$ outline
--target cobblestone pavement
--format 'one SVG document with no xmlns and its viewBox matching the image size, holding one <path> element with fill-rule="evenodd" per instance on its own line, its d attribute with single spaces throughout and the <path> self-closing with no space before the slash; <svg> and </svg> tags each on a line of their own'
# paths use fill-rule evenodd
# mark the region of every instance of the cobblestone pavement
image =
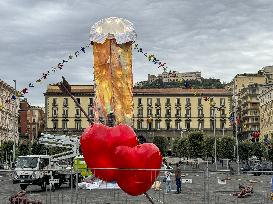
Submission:
<svg viewBox="0 0 273 204">
<path fill-rule="evenodd" d="M 172 192 L 167 194 L 164 191 L 165 187 L 163 182 L 161 186 L 162 190 L 158 191 L 151 190 L 147 193 L 154 199 L 155 203 L 161 203 L 174 204 L 178 203 L 187 204 L 198 204 L 209 203 L 213 204 L 236 203 L 256 204 L 263 203 L 273 203 L 270 199 L 271 183 L 270 183 L 272 175 L 266 175 L 256 176 L 243 174 L 239 176 L 235 175 L 231 176 L 224 172 L 210 172 L 208 179 L 205 172 L 198 171 L 194 172 L 190 172 L 185 169 L 183 173 L 184 175 L 183 179 L 192 179 L 192 183 L 186 183 L 182 184 L 182 194 L 175 194 L 175 183 L 172 181 Z M 74 189 L 71 189 L 65 186 L 51 193 L 48 188 L 47 192 L 42 192 L 38 186 L 30 186 L 27 190 L 28 197 L 36 199 L 42 200 L 44 204 L 94 204 L 104 204 L 109 203 L 113 204 L 132 203 L 142 204 L 150 202 L 143 196 L 132 197 L 127 195 L 120 190 L 83 190 L 79 189 L 77 194 Z M 9 196 L 19 191 L 20 189 L 19 185 L 12 184 L 11 177 L 5 173 L 0 173 L 0 204 L 7 204 Z M 231 195 L 235 192 L 239 192 L 238 184 L 253 185 L 254 189 L 254 193 L 248 198 L 238 198 Z M 221 184 L 226 177 L 231 180 L 226 180 L 226 184 Z M 158 179 L 162 181 L 162 176 Z"/>
</svg>

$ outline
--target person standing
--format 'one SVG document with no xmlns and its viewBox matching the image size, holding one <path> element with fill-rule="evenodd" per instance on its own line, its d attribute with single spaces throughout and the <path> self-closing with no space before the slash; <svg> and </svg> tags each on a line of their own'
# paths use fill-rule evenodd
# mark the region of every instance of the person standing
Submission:
<svg viewBox="0 0 273 204">
<path fill-rule="evenodd" d="M 166 186 L 166 193 L 170 193 L 171 191 L 171 175 L 172 175 L 170 171 L 169 170 L 171 169 L 169 165 L 168 165 L 166 169 L 168 170 L 166 171 L 165 172 Z"/>
<path fill-rule="evenodd" d="M 178 163 L 177 163 L 175 168 L 174 170 L 176 183 L 177 191 L 176 193 L 178 194 L 181 193 L 181 169 Z"/>
</svg>

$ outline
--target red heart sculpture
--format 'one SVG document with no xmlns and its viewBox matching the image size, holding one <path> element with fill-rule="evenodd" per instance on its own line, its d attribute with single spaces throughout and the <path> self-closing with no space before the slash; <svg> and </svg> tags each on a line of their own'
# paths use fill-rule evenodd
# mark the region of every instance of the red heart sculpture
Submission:
<svg viewBox="0 0 273 204">
<path fill-rule="evenodd" d="M 126 125 L 120 125 L 113 127 L 109 127 L 102 124 L 97 124 L 97 123 L 87 128 L 86 128 L 80 139 L 81 147 L 83 154 L 85 160 L 89 168 L 117 168 L 114 161 L 115 155 L 114 156 L 115 147 L 120 146 L 127 146 L 132 147 L 137 145 L 138 143 L 136 135 L 132 128 Z M 93 169 L 92 171 L 95 176 L 105 181 L 112 181 L 116 180 L 116 170 L 97 170 Z"/>
<path fill-rule="evenodd" d="M 147 169 L 160 169 L 162 162 L 162 157 L 159 150 L 157 146 L 151 143 L 146 143 L 144 144 L 138 145 L 134 147 L 121 146 L 117 147 L 115 153 L 116 163 L 119 168 L 132 169 L 144 169 L 142 170 L 119 170 L 117 176 L 117 182 L 120 188 L 127 193 L 133 196 L 141 195 L 149 190 L 159 174 L 159 170 L 144 170 Z"/>
</svg>

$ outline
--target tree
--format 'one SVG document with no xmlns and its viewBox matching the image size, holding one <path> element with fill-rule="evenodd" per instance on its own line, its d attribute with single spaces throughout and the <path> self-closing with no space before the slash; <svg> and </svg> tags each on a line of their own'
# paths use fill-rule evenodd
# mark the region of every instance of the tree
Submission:
<svg viewBox="0 0 273 204">
<path fill-rule="evenodd" d="M 219 140 L 219 146 L 217 148 L 217 153 L 221 159 L 222 158 L 233 159 L 234 153 L 234 148 L 235 142 L 234 138 L 230 137 L 224 137 Z"/>
<path fill-rule="evenodd" d="M 164 155 L 165 157 L 167 150 L 167 143 L 165 138 L 161 136 L 155 136 L 153 139 L 153 143 L 158 147 L 163 157 Z"/>
<path fill-rule="evenodd" d="M 0 156 L 2 161 L 5 161 L 6 159 L 9 160 L 10 158 L 11 156 L 12 158 L 13 152 L 12 154 L 13 146 L 13 141 L 4 141 L 1 146 L 0 151 Z"/>
<path fill-rule="evenodd" d="M 188 140 L 189 156 L 192 158 L 199 158 L 203 156 L 203 147 L 204 137 L 202 132 L 192 132 L 190 135 L 189 133 Z"/>
<path fill-rule="evenodd" d="M 250 141 L 243 141 L 238 144 L 238 149 L 240 157 L 240 160 L 245 161 L 249 159 L 252 155 L 252 145 Z"/>
<path fill-rule="evenodd" d="M 26 155 L 30 154 L 30 143 L 28 141 L 24 141 L 19 145 L 18 150 L 19 156 Z"/>
<path fill-rule="evenodd" d="M 204 137 L 203 154 L 206 159 L 210 158 L 208 157 L 214 158 L 214 137 L 210 136 L 205 136 L 207 137 Z"/>
<path fill-rule="evenodd" d="M 34 141 L 31 148 L 31 154 L 36 155 L 40 155 L 45 154 L 47 150 L 45 146 L 41 144 L 36 141 Z"/>
<path fill-rule="evenodd" d="M 264 144 L 259 142 L 255 142 L 251 144 L 252 155 L 257 157 L 259 160 L 263 159 L 261 158 L 266 156 L 266 148 Z"/>
<path fill-rule="evenodd" d="M 188 138 L 187 137 L 185 137 L 181 138 L 178 142 L 177 151 L 178 156 L 181 157 L 187 157 L 188 159 L 189 155 L 189 154 Z"/>
</svg>

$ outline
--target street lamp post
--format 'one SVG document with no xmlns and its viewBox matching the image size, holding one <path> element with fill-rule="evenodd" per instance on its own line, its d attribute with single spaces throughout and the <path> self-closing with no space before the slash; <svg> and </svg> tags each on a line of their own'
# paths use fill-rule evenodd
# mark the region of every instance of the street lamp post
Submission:
<svg viewBox="0 0 273 204">
<path fill-rule="evenodd" d="M 217 148 L 216 133 L 216 109 L 214 106 L 214 110 L 213 113 L 214 111 L 213 115 L 214 113 L 213 117 L 214 131 L 213 129 L 214 133 L 213 131 L 214 135 L 214 151 L 215 149 L 214 153 L 214 156 L 215 168 L 217 172 L 217 151 L 216 147 Z"/>
<path fill-rule="evenodd" d="M 14 91 L 15 100 L 14 98 L 13 109 L 13 115 L 14 119 L 13 124 L 13 162 L 15 162 L 15 151 L 16 135 L 16 104 L 17 106 L 16 101 L 17 97 L 16 94 L 17 96 L 16 91 L 16 80 L 12 80 L 14 81 L 15 88 L 14 86 L 15 90 Z"/>
</svg>

